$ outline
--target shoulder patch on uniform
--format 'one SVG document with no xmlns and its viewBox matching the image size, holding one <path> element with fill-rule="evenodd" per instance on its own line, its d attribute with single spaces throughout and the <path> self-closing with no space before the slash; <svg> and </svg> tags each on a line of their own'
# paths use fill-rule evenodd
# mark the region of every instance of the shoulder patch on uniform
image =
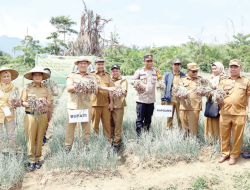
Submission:
<svg viewBox="0 0 250 190">
<path fill-rule="evenodd" d="M 110 73 L 106 71 L 104 72 L 110 75 Z"/>
<path fill-rule="evenodd" d="M 44 83 L 43 86 L 47 88 L 49 87 L 48 84 Z"/>
<path fill-rule="evenodd" d="M 28 83 L 30 84 L 26 84 L 25 87 L 26 88 L 27 88 L 31 87 L 32 83 Z"/>
</svg>

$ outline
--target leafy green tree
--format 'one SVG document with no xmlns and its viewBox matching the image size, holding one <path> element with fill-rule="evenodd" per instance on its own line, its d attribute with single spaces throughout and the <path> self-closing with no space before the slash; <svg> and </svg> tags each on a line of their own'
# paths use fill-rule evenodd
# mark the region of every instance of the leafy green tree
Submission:
<svg viewBox="0 0 250 190">
<path fill-rule="evenodd" d="M 32 36 L 28 35 L 21 41 L 21 43 L 22 45 L 14 47 L 14 50 L 18 51 L 22 51 L 24 54 L 23 56 L 19 56 L 17 57 L 17 61 L 21 61 L 26 65 L 28 65 L 32 67 L 35 65 L 35 58 L 36 54 L 41 53 L 42 53 L 42 49 L 40 45 L 39 44 L 39 40 L 34 40 Z"/>
<path fill-rule="evenodd" d="M 48 46 L 43 49 L 45 50 L 43 51 L 48 52 L 55 55 L 59 55 L 60 51 L 61 51 L 61 47 L 67 47 L 67 46 L 63 41 L 63 40 L 58 39 L 58 33 L 54 32 L 53 33 L 52 31 L 51 36 L 50 36 L 45 39 L 50 39 L 54 42 L 50 43 L 48 43 Z"/>
<path fill-rule="evenodd" d="M 0 50 L 0 65 L 2 66 L 3 65 L 10 64 L 11 63 L 11 59 L 12 57 L 8 54 Z"/>
<path fill-rule="evenodd" d="M 62 33 L 64 37 L 63 43 L 65 44 L 65 35 L 67 34 L 69 35 L 73 33 L 75 34 L 79 33 L 75 30 L 71 28 L 73 27 L 71 26 L 76 25 L 76 22 L 72 21 L 70 18 L 70 16 L 63 16 L 65 15 L 62 16 L 52 17 L 50 21 L 51 24 L 57 28 L 58 32 L 58 33 Z M 65 45 L 64 47 L 66 47 Z"/>
<path fill-rule="evenodd" d="M 250 45 L 250 40 L 248 40 L 250 36 L 250 34 L 245 35 L 241 33 L 236 34 L 238 35 L 233 35 L 233 37 L 236 41 L 235 42 L 236 45 Z"/>
</svg>

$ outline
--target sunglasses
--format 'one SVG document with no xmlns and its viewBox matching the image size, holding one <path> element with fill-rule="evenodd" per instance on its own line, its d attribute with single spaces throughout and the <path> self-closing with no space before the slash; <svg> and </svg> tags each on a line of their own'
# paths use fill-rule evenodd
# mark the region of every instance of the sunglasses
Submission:
<svg viewBox="0 0 250 190">
<path fill-rule="evenodd" d="M 179 66 L 182 64 L 180 63 L 176 63 L 173 65 Z"/>
<path fill-rule="evenodd" d="M 198 73 L 198 71 L 196 71 L 188 70 L 191 72 L 194 74 L 194 73 Z"/>
</svg>

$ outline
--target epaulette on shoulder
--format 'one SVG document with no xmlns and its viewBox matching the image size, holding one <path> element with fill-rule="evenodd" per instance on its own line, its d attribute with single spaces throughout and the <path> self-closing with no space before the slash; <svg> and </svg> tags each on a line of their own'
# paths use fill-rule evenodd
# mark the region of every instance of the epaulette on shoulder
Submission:
<svg viewBox="0 0 250 190">
<path fill-rule="evenodd" d="M 198 76 L 196 77 L 200 79 L 204 77 Z"/>
<path fill-rule="evenodd" d="M 183 76 L 180 78 L 187 78 L 187 75 Z"/>
<path fill-rule="evenodd" d="M 89 73 L 94 73 L 96 71 L 92 71 Z"/>
<path fill-rule="evenodd" d="M 227 76 L 221 75 L 220 76 L 220 80 L 223 80 L 229 78 Z"/>
<path fill-rule="evenodd" d="M 29 83 L 25 85 L 25 87 L 27 90 L 30 86 L 31 88 L 32 83 Z"/>
<path fill-rule="evenodd" d="M 109 72 L 105 71 L 105 73 L 109 74 L 110 76 L 111 74 Z"/>
</svg>

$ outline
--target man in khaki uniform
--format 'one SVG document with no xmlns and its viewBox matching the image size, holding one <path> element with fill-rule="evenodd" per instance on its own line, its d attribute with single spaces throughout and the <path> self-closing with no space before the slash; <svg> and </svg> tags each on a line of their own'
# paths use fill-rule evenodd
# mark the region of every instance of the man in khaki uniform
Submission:
<svg viewBox="0 0 250 190">
<path fill-rule="evenodd" d="M 218 159 L 219 163 L 223 162 L 230 157 L 229 164 L 234 165 L 239 157 L 244 130 L 246 114 L 248 117 L 248 123 L 250 120 L 250 113 L 247 114 L 246 109 L 247 104 L 250 111 L 250 79 L 240 76 L 240 72 L 242 68 L 240 60 L 232 59 L 234 60 L 230 60 L 229 66 L 230 76 L 220 82 L 220 87 L 225 91 L 224 102 L 221 106 L 220 115 L 220 128 L 221 146 L 221 150 L 222 156 Z M 233 139 L 232 149 L 230 152 L 230 144 L 231 132 Z"/>
<path fill-rule="evenodd" d="M 194 136 L 197 135 L 199 116 L 199 114 L 202 109 L 202 98 L 197 96 L 195 93 L 196 88 L 197 89 L 199 81 L 202 77 L 198 76 L 197 76 L 199 68 L 198 67 L 196 63 L 191 63 L 187 64 L 187 73 L 188 75 L 181 78 L 180 82 L 180 86 L 184 86 L 188 91 L 190 93 L 190 97 L 188 99 L 180 101 L 180 115 L 182 127 L 184 129 L 189 133 Z"/>
<path fill-rule="evenodd" d="M 67 115 L 67 120 L 65 138 L 65 142 L 66 150 L 69 151 L 71 150 L 74 139 L 74 134 L 76 123 L 69 123 L 69 110 L 77 110 L 88 109 L 89 113 L 89 120 L 91 119 L 92 109 L 91 100 L 91 96 L 87 97 L 89 95 L 83 96 L 84 95 L 78 96 L 75 92 L 75 87 L 76 83 L 87 80 L 96 80 L 94 76 L 86 72 L 88 67 L 91 63 L 88 59 L 83 56 L 82 55 L 74 64 L 78 66 L 78 70 L 70 73 L 67 78 L 66 85 L 67 90 L 69 93 L 69 97 L 67 105 L 68 114 Z M 90 121 L 88 122 L 83 122 L 81 123 L 84 141 L 87 145 L 90 138 Z"/>
<path fill-rule="evenodd" d="M 45 133 L 48 120 L 47 119 L 47 109 L 45 112 L 41 113 L 39 119 L 36 118 L 34 114 L 30 108 L 31 104 L 30 106 L 28 102 L 29 97 L 44 98 L 48 101 L 48 107 L 50 107 L 53 100 L 53 96 L 50 90 L 50 88 L 43 84 L 42 81 L 47 79 L 50 77 L 41 67 L 36 67 L 24 75 L 25 79 L 33 80 L 33 82 L 25 86 L 22 92 L 21 97 L 22 104 L 25 108 L 26 114 L 24 118 L 24 126 L 26 134 L 27 142 L 27 148 L 29 159 L 29 169 L 34 172 L 35 168 L 39 169 L 42 165 L 40 162 L 40 158 L 42 154 L 42 147 L 43 137 Z"/>
<path fill-rule="evenodd" d="M 117 98 L 115 97 L 113 98 L 114 102 L 114 108 L 112 112 L 111 113 L 111 137 L 114 138 L 113 143 L 114 149 L 117 153 L 119 150 L 119 144 L 121 140 L 122 129 L 124 110 L 125 105 L 126 107 L 126 103 L 125 99 L 127 94 L 122 98 Z M 121 68 L 117 65 L 113 65 L 111 68 L 112 76 L 112 80 L 116 88 L 117 87 L 118 87 L 126 91 L 126 93 L 127 93 L 128 85 L 128 83 L 126 79 L 122 79 L 120 69 Z"/>
<path fill-rule="evenodd" d="M 98 90 L 98 92 L 96 95 L 92 95 L 92 126 L 95 132 L 99 134 L 99 126 L 100 118 L 102 121 L 103 129 L 103 133 L 110 141 L 111 137 L 111 126 L 110 121 L 111 115 L 111 111 L 113 111 L 113 101 L 112 94 L 113 93 L 102 90 Z M 109 73 L 105 71 L 104 70 L 105 65 L 104 63 L 104 59 L 98 58 L 95 60 L 95 64 L 96 70 L 92 72 L 91 73 L 96 77 L 98 85 L 104 87 L 112 87 L 114 86 Z"/>
<path fill-rule="evenodd" d="M 58 86 L 56 82 L 50 79 L 46 79 L 48 80 L 44 80 L 43 83 L 47 85 L 50 89 L 55 100 L 55 96 L 58 96 Z M 48 129 L 50 120 L 51 120 L 54 108 L 54 102 L 52 102 L 51 106 L 48 110 L 47 115 L 48 119 L 48 123 L 46 131 L 47 132 L 48 131 L 48 132 L 47 136 L 51 137 L 51 130 L 50 132 Z M 51 70 L 48 68 L 44 68 L 44 71 L 50 75 L 51 77 Z M 43 139 L 43 143 L 46 143 L 48 139 L 46 137 L 46 133 L 45 134 Z"/>
<path fill-rule="evenodd" d="M 141 80 L 144 84 L 146 87 L 146 92 L 142 94 L 137 93 L 136 100 L 137 117 L 136 124 L 136 130 L 138 137 L 139 135 L 140 137 L 141 131 L 144 127 L 147 131 L 149 131 L 151 123 L 151 119 L 153 114 L 154 108 L 154 102 L 156 101 L 155 94 L 155 85 L 157 80 L 163 80 L 163 78 L 158 69 L 153 68 L 153 55 L 146 55 L 145 54 L 143 64 L 144 62 L 145 67 L 144 67 L 137 69 L 132 79 L 131 84 L 134 85 L 137 80 Z"/>
<path fill-rule="evenodd" d="M 168 117 L 167 120 L 167 124 L 166 129 L 172 129 L 173 127 L 173 123 L 174 113 L 176 109 L 177 120 L 178 122 L 178 126 L 181 127 L 181 120 L 179 114 L 180 101 L 171 96 L 171 94 L 173 87 L 175 87 L 179 86 L 180 81 L 181 77 L 185 76 L 185 73 L 181 72 L 180 71 L 181 65 L 181 61 L 178 59 L 174 59 L 172 63 L 172 68 L 173 68 L 172 72 L 168 72 L 164 77 L 164 79 L 166 86 L 166 91 L 164 95 L 161 99 L 162 101 L 162 105 L 165 105 L 167 101 L 167 105 L 171 105 L 173 106 L 173 110 L 172 117 Z"/>
</svg>

